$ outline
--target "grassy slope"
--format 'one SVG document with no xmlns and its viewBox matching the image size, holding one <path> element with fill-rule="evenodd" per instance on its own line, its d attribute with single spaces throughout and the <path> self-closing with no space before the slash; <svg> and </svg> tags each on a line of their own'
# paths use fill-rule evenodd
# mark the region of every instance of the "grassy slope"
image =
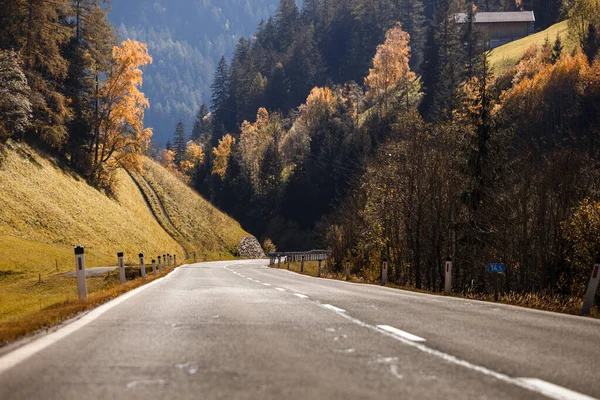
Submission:
<svg viewBox="0 0 600 400">
<path fill-rule="evenodd" d="M 568 21 L 563 21 L 552 26 L 545 30 L 513 42 L 508 43 L 495 49 L 491 53 L 490 62 L 495 72 L 500 73 L 505 69 L 515 65 L 529 47 L 534 44 L 542 46 L 547 37 L 552 45 L 559 34 L 564 47 L 568 51 L 573 50 L 574 44 L 568 36 Z"/>
<path fill-rule="evenodd" d="M 247 234 L 235 220 L 219 211 L 180 180 L 172 178 L 171 173 L 152 160 L 146 159 L 144 165 L 144 181 L 151 186 L 169 216 L 170 221 L 179 234 L 184 238 L 186 248 L 191 258 L 195 251 L 199 260 L 220 258 L 221 256 L 230 257 L 237 252 L 237 248 L 241 238 Z"/>
<path fill-rule="evenodd" d="M 183 261 L 185 243 L 180 243 L 167 233 L 156 219 L 135 183 L 125 171 L 117 171 L 118 186 L 115 198 L 110 198 L 90 186 L 78 176 L 60 168 L 53 159 L 42 156 L 26 145 L 10 142 L 0 151 L 0 343 L 3 328 L 11 327 L 35 314 L 77 298 L 75 279 L 58 276 L 74 268 L 73 246 L 80 244 L 86 247 L 86 267 L 116 265 L 116 253 L 124 250 L 126 263 L 136 264 L 138 252 L 146 253 L 147 261 L 156 255 L 165 253 L 178 254 L 178 261 Z M 168 209 L 176 211 L 173 217 L 189 232 L 199 232 L 191 237 L 202 236 L 193 246 L 201 255 L 205 252 L 201 245 L 206 243 L 209 256 L 218 257 L 218 252 L 234 248 L 245 233 L 238 223 L 219 212 L 171 174 L 155 163 L 147 161 L 157 182 L 160 191 L 175 192 L 168 201 L 182 201 L 182 205 L 170 204 Z M 115 278 L 109 275 L 88 279 L 88 288 L 91 294 L 109 290 L 118 282 Z"/>
</svg>

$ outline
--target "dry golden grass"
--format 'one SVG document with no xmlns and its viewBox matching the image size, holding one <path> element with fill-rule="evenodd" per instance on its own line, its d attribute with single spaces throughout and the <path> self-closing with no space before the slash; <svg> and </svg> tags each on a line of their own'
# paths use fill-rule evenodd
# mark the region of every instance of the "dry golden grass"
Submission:
<svg viewBox="0 0 600 400">
<path fill-rule="evenodd" d="M 558 34 L 561 38 L 562 44 L 566 52 L 572 51 L 576 44 L 568 37 L 568 22 L 566 20 L 551 26 L 545 30 L 526 37 L 516 41 L 511 42 L 492 50 L 490 58 L 490 63 L 496 73 L 500 73 L 506 69 L 515 65 L 520 58 L 524 55 L 526 50 L 532 45 L 535 44 L 541 47 L 547 38 L 553 46 Z"/>
<path fill-rule="evenodd" d="M 242 237 L 248 235 L 235 220 L 218 210 L 183 182 L 153 160 L 146 159 L 144 165 L 144 178 L 158 196 L 174 227 L 183 237 L 189 248 L 190 257 L 193 252 L 197 253 L 198 260 L 213 260 L 221 258 L 233 258 L 237 253 L 237 248 Z"/>
<path fill-rule="evenodd" d="M 75 277 L 69 278 L 58 275 L 51 276 L 39 283 L 37 282 L 28 289 L 26 294 L 31 298 L 37 299 L 39 303 L 32 308 L 28 307 L 27 312 L 17 312 L 8 318 L 0 319 L 0 346 L 15 340 L 28 334 L 57 324 L 70 318 L 83 311 L 91 309 L 126 292 L 145 284 L 141 278 L 130 280 L 124 285 L 119 285 L 118 271 L 113 271 L 101 276 L 87 278 L 88 294 L 88 301 L 78 301 Z M 147 283 L 157 279 L 171 272 L 173 267 L 164 270 L 163 274 L 152 275 L 151 269 L 147 269 Z M 127 271 L 129 275 L 135 271 Z M 139 269 L 134 268 L 139 273 Z"/>
<path fill-rule="evenodd" d="M 548 293 L 527 293 L 523 294 L 515 293 L 508 293 L 499 296 L 499 303 L 541 310 L 574 315 L 579 315 L 581 308 L 583 299 L 572 297 L 555 295 Z M 493 294 L 488 295 L 471 293 L 465 295 L 457 293 L 453 293 L 453 297 L 463 298 L 482 301 L 493 302 L 494 298 Z M 331 273 L 323 264 L 321 277 L 328 279 L 345 280 L 345 273 Z M 305 262 L 304 269 L 304 274 L 315 277 L 317 276 L 318 262 Z M 443 294 L 436 292 L 431 292 L 424 290 L 420 290 L 410 287 L 405 287 L 398 285 L 388 284 L 387 287 L 443 296 Z M 359 276 L 351 275 L 350 281 L 358 283 L 380 285 L 376 282 L 371 282 Z M 591 309 L 589 317 L 600 318 L 600 311 L 596 305 Z M 290 264 L 290 270 L 295 272 L 300 273 L 300 262 Z M 287 269 L 287 263 L 282 263 L 280 268 Z M 277 262 L 275 262 L 274 268 L 278 268 Z"/>
<path fill-rule="evenodd" d="M 60 275 L 74 269 L 74 245 L 83 245 L 86 249 L 86 268 L 116 265 L 116 252 L 124 251 L 126 264 L 138 264 L 138 253 L 143 252 L 149 265 L 151 258 L 166 253 L 177 254 L 179 262 L 184 261 L 184 246 L 189 247 L 187 241 L 172 237 L 158 222 L 137 186 L 126 171 L 117 171 L 117 188 L 113 199 L 90 186 L 77 175 L 58 165 L 54 159 L 41 155 L 27 145 L 10 141 L 4 147 L 0 147 L 0 342 L 68 317 L 78 310 L 85 309 L 121 292 L 123 288 L 116 286 L 114 274 L 87 279 L 91 302 L 84 304 L 77 303 L 76 280 Z M 233 250 L 245 234 L 237 222 L 219 212 L 174 176 L 159 165 L 148 160 L 147 164 L 152 169 L 157 191 L 172 193 L 167 197 L 170 202 L 182 201 L 182 205 L 170 204 L 169 209 L 175 212 L 179 223 L 194 241 L 200 260 L 203 256 L 205 243 L 208 257 L 219 258 L 219 253 Z"/>
</svg>

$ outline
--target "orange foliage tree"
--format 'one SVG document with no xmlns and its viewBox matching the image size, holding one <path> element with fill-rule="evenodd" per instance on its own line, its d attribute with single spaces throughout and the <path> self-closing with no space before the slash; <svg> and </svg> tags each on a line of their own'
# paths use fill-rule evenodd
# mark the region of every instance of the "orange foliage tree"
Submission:
<svg viewBox="0 0 600 400">
<path fill-rule="evenodd" d="M 231 154 L 233 145 L 235 144 L 235 140 L 230 134 L 226 134 L 219 142 L 219 146 L 213 149 L 213 153 L 215 157 L 213 167 L 212 173 L 219 176 L 223 179 L 227 171 L 228 164 L 228 160 Z"/>
<path fill-rule="evenodd" d="M 148 144 L 152 135 L 152 130 L 143 126 L 145 108 L 149 108 L 149 101 L 140 90 L 143 80 L 143 74 L 141 68 L 151 63 L 152 59 L 145 44 L 132 40 L 128 40 L 113 48 L 113 59 L 109 75 L 99 92 L 97 102 L 97 118 L 94 135 L 92 169 L 91 177 L 93 181 L 101 186 L 106 186 L 114 170 L 119 167 L 134 168 L 141 171 L 142 164 L 140 156 Z"/>
<path fill-rule="evenodd" d="M 408 109 L 413 103 L 418 92 L 415 73 L 410 70 L 409 63 L 411 49 L 409 45 L 410 38 L 409 34 L 403 31 L 400 23 L 398 23 L 386 33 L 385 42 L 378 46 L 373 61 L 373 67 L 369 71 L 369 75 L 365 78 L 366 94 L 367 100 L 375 103 L 381 113 L 386 114 L 396 104 L 404 106 Z"/>
</svg>

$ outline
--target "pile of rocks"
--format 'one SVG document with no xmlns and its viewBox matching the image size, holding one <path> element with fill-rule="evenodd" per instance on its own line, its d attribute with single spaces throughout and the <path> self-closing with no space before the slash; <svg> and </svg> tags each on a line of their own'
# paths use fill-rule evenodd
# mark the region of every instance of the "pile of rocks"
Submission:
<svg viewBox="0 0 600 400">
<path fill-rule="evenodd" d="M 253 236 L 246 236 L 241 239 L 239 246 L 239 254 L 241 258 L 248 259 L 260 259 L 267 258 L 260 244 L 257 239 Z"/>
</svg>

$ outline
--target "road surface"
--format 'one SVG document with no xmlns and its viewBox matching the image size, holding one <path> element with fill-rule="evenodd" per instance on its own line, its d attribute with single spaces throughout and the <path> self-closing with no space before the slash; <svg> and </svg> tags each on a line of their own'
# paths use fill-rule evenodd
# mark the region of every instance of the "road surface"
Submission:
<svg viewBox="0 0 600 400">
<path fill-rule="evenodd" d="M 91 312 L 72 323 L 0 357 L 0 399 L 279 399 L 545 399 L 579 399 L 600 398 L 600 321 L 474 301 L 420 294 L 379 287 L 315 278 L 266 267 L 267 261 L 228 261 L 181 266 L 169 276 L 131 292 Z"/>
</svg>

